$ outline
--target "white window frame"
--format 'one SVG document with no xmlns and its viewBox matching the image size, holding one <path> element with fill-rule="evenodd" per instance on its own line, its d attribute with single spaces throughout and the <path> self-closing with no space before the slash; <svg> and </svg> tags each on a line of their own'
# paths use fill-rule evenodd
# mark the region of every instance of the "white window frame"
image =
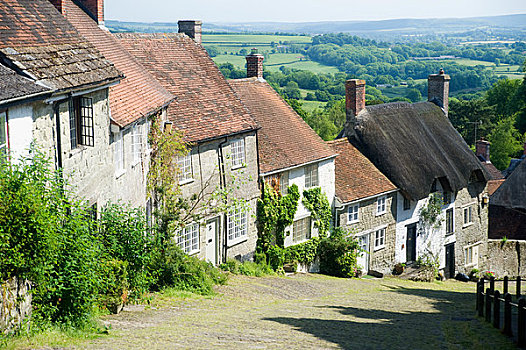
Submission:
<svg viewBox="0 0 526 350">
<path fill-rule="evenodd" d="M 180 185 L 186 184 L 191 182 L 194 180 L 193 177 L 193 170 L 192 157 L 191 152 L 188 152 L 188 154 L 184 155 L 178 157 L 177 162 L 178 167 L 179 169 L 178 180 Z"/>
<path fill-rule="evenodd" d="M 315 187 L 319 186 L 319 174 L 318 163 L 307 165 L 304 167 L 305 181 L 305 188 L 308 188 Z"/>
<path fill-rule="evenodd" d="M 200 251 L 199 223 L 192 223 L 179 230 L 178 230 L 176 234 L 177 244 L 187 255 L 192 255 Z"/>
<path fill-rule="evenodd" d="M 482 242 L 477 242 L 477 243 L 470 245 L 464 247 L 464 259 L 465 267 L 476 267 L 478 266 L 479 254 L 479 247 L 481 243 Z"/>
<path fill-rule="evenodd" d="M 0 112 L 0 156 L 2 156 L 2 154 L 6 157 L 7 157 L 9 148 L 8 145 L 9 145 L 8 138 L 8 127 L 7 114 L 4 110 L 4 112 Z"/>
<path fill-rule="evenodd" d="M 142 125 L 136 124 L 132 127 L 131 137 L 132 141 L 132 152 L 133 158 L 132 165 L 136 165 L 141 161 L 142 157 L 143 143 L 143 138 Z"/>
<path fill-rule="evenodd" d="M 376 251 L 385 248 L 386 230 L 387 227 L 381 227 L 383 228 L 379 228 L 374 231 L 374 250 Z"/>
<path fill-rule="evenodd" d="M 312 237 L 312 221 L 310 216 L 306 216 L 308 217 L 301 218 L 294 221 L 292 227 L 292 239 L 293 243 L 300 243 L 306 241 Z"/>
<path fill-rule="evenodd" d="M 387 196 L 380 196 L 382 197 L 378 197 L 376 203 L 376 215 L 382 215 L 386 213 L 387 211 Z"/>
<path fill-rule="evenodd" d="M 243 208 L 233 208 L 228 212 L 227 219 L 227 241 L 229 246 L 239 243 L 246 240 L 248 236 L 248 215 L 247 211 Z"/>
<path fill-rule="evenodd" d="M 232 141 L 230 145 L 231 153 L 232 169 L 235 169 L 240 168 L 245 166 L 246 159 L 245 152 L 245 140 L 244 138 Z"/>
<path fill-rule="evenodd" d="M 347 214 L 347 223 L 350 224 L 356 223 L 359 222 L 359 211 L 360 205 L 361 204 L 357 203 L 348 206 Z"/>
<path fill-rule="evenodd" d="M 450 235 L 454 233 L 455 231 L 455 212 L 454 208 L 448 208 L 445 212 L 445 218 L 444 223 L 445 221 L 445 231 L 446 235 Z M 449 211 L 451 214 L 451 230 L 449 233 L 448 228 L 448 220 L 447 220 Z"/>
<path fill-rule="evenodd" d="M 279 179 L 279 187 L 281 195 L 283 196 L 288 194 L 289 180 L 289 173 L 290 172 L 286 171 L 282 173 L 281 172 Z"/>
<path fill-rule="evenodd" d="M 465 227 L 469 226 L 473 224 L 473 207 L 470 203 L 470 205 L 465 206 L 462 208 L 463 212 L 463 227 Z"/>
<path fill-rule="evenodd" d="M 122 130 L 114 134 L 114 153 L 115 171 L 115 175 L 117 178 L 121 176 L 126 172 L 125 165 L 124 141 L 123 130 Z"/>
</svg>

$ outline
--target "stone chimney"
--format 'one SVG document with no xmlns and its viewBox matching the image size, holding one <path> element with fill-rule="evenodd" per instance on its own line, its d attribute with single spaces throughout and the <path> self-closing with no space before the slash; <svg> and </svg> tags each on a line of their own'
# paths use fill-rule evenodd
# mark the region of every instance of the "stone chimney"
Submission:
<svg viewBox="0 0 526 350">
<path fill-rule="evenodd" d="M 199 44 L 201 44 L 202 40 L 202 21 L 192 20 L 182 20 L 178 21 L 178 28 L 179 26 L 178 32 L 186 34 L 188 36 L 193 39 Z"/>
<path fill-rule="evenodd" d="M 256 48 L 252 49 L 250 54 L 246 56 L 247 70 L 247 77 L 249 78 L 254 77 L 259 78 L 263 78 L 263 64 L 264 56 L 258 53 L 258 51 Z"/>
<path fill-rule="evenodd" d="M 481 157 L 487 162 L 491 161 L 490 160 L 490 142 L 481 138 L 480 140 L 476 141 L 476 155 L 477 157 Z"/>
<path fill-rule="evenodd" d="M 362 111 L 365 107 L 365 81 L 357 79 L 346 80 L 346 118 L 348 121 L 352 119 Z"/>
<path fill-rule="evenodd" d="M 57 9 L 60 13 L 64 15 L 65 13 L 65 11 L 64 0 L 49 0 Z"/>
<path fill-rule="evenodd" d="M 93 18 L 100 26 L 104 26 L 104 0 L 77 0 L 77 2 L 89 16 Z"/>
<path fill-rule="evenodd" d="M 428 80 L 428 101 L 432 102 L 442 108 L 448 117 L 449 88 L 450 76 L 444 73 L 444 69 L 441 69 L 438 74 L 429 75 Z"/>
</svg>

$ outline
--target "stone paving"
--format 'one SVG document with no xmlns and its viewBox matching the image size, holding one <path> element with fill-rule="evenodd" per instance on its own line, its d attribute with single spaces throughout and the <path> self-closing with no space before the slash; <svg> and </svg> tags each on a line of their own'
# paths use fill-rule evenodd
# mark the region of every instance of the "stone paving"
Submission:
<svg viewBox="0 0 526 350">
<path fill-rule="evenodd" d="M 85 344 L 80 348 L 99 349 L 322 349 L 332 348 L 353 349 L 515 349 L 511 341 L 475 316 L 475 284 L 450 281 L 439 283 L 419 283 L 394 278 L 374 279 L 339 279 L 319 275 L 297 275 L 289 277 L 267 277 L 263 278 L 232 276 L 228 285 L 219 287 L 214 297 L 167 300 L 156 308 L 133 307 L 119 315 L 105 317 L 102 321 L 111 326 L 110 335 Z"/>
</svg>

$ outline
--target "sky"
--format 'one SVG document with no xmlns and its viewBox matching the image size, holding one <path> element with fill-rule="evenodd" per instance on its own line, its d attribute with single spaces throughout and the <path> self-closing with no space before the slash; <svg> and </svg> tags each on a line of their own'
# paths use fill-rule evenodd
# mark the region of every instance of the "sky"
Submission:
<svg viewBox="0 0 526 350">
<path fill-rule="evenodd" d="M 105 18 L 126 21 L 157 22 L 176 22 L 180 19 L 197 19 L 207 22 L 266 22 L 270 21 L 285 22 L 330 21 L 375 20 L 402 18 L 434 18 L 471 17 L 526 13 L 526 0 L 442 0 L 438 1 L 420 0 L 281 0 L 190 0 L 183 1 L 176 0 L 105 0 Z"/>
</svg>

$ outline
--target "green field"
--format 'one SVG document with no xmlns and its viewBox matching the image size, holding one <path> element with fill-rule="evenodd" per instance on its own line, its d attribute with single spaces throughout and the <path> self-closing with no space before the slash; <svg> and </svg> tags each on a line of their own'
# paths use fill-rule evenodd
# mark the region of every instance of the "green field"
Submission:
<svg viewBox="0 0 526 350">
<path fill-rule="evenodd" d="M 305 111 L 310 112 L 317 108 L 323 108 L 326 104 L 326 102 L 312 101 L 299 100 L 302 104 L 302 107 Z"/>
<path fill-rule="evenodd" d="M 266 44 L 270 46 L 271 42 L 279 43 L 280 42 L 288 42 L 294 44 L 311 43 L 313 39 L 309 36 L 301 36 L 279 35 L 261 35 L 239 34 L 202 34 L 202 41 L 204 45 L 210 44 L 217 45 L 231 45 L 240 43 L 249 44 L 253 43 L 256 44 Z"/>
</svg>

